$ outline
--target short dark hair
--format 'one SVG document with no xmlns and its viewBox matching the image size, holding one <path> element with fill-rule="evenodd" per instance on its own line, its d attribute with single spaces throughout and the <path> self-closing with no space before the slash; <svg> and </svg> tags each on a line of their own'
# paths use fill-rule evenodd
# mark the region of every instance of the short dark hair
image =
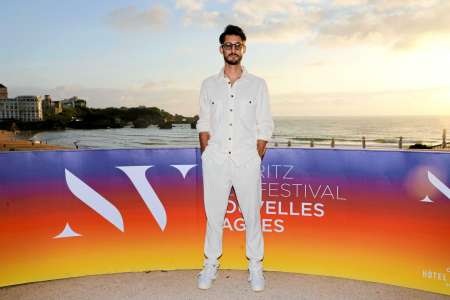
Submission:
<svg viewBox="0 0 450 300">
<path fill-rule="evenodd" d="M 223 44 L 225 40 L 225 36 L 228 35 L 235 35 L 239 36 L 242 40 L 244 43 L 246 40 L 246 36 L 242 29 L 240 27 L 233 25 L 229 24 L 231 25 L 227 25 L 224 31 L 220 36 L 219 39 L 220 44 Z"/>
</svg>

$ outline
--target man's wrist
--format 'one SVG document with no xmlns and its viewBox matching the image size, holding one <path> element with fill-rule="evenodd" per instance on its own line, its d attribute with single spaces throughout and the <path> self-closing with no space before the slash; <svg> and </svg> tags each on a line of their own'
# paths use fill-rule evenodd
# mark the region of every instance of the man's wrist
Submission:
<svg viewBox="0 0 450 300">
<path fill-rule="evenodd" d="M 257 151 L 261 158 L 264 156 L 266 150 L 267 142 L 268 141 L 262 140 L 257 140 Z"/>
<path fill-rule="evenodd" d="M 257 150 L 259 155 L 261 158 L 265 155 L 266 149 L 267 148 L 262 148 L 264 149 L 259 149 Z"/>
</svg>

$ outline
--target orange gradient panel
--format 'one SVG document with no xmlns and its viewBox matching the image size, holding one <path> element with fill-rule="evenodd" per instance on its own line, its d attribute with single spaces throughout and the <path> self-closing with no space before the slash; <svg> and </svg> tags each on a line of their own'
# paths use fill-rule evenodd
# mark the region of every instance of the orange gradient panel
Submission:
<svg viewBox="0 0 450 300">
<path fill-rule="evenodd" d="M 201 164 L 196 149 L 160 149 L 156 150 L 116 150 L 28 153 L 0 153 L 0 170 L 0 286 L 85 275 L 165 269 L 192 269 L 202 267 L 206 219 L 203 206 Z M 262 221 L 265 243 L 265 270 L 318 274 L 392 284 L 450 295 L 450 200 L 445 190 L 450 184 L 450 154 L 398 152 L 353 151 L 335 150 L 270 149 L 262 166 L 263 186 Z M 221 268 L 246 269 L 245 246 L 245 224 L 239 211 L 236 196 L 231 192 L 224 228 L 224 244 Z M 135 181 L 117 167 L 134 166 L 147 168 L 142 175 L 144 196 L 138 190 Z M 87 200 L 70 189 L 65 175 L 68 170 L 81 181 L 84 191 L 91 190 Z M 117 210 L 116 214 L 91 206 L 92 190 Z M 151 193 L 164 210 L 164 216 L 145 202 Z M 161 228 L 158 221 L 163 219 L 166 225 Z"/>
</svg>

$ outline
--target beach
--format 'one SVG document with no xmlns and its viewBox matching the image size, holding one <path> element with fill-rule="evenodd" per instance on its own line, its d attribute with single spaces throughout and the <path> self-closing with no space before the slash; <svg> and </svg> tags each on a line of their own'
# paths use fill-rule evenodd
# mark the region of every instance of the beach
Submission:
<svg viewBox="0 0 450 300">
<path fill-rule="evenodd" d="M 54 150 L 73 149 L 67 146 L 62 146 L 52 145 L 40 142 L 36 142 L 19 138 L 12 132 L 8 131 L 0 130 L 0 151 L 23 151 L 46 150 Z"/>
</svg>

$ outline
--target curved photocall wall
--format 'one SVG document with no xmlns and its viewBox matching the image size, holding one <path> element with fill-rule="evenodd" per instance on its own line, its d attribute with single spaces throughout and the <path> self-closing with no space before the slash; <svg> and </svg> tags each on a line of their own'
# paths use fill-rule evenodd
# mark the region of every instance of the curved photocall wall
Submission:
<svg viewBox="0 0 450 300">
<path fill-rule="evenodd" d="M 202 189 L 201 161 L 198 149 L 96 150 L 0 153 L 0 286 L 83 275 L 165 269 L 198 269 L 202 266 L 205 223 Z M 261 167 L 263 186 L 262 223 L 266 247 L 264 263 L 266 270 L 326 275 L 384 283 L 450 295 L 450 153 L 313 149 L 277 149 L 268 150 Z M 244 226 L 235 195 L 231 192 L 225 224 L 224 249 L 221 264 L 223 268 L 246 269 Z"/>
</svg>

